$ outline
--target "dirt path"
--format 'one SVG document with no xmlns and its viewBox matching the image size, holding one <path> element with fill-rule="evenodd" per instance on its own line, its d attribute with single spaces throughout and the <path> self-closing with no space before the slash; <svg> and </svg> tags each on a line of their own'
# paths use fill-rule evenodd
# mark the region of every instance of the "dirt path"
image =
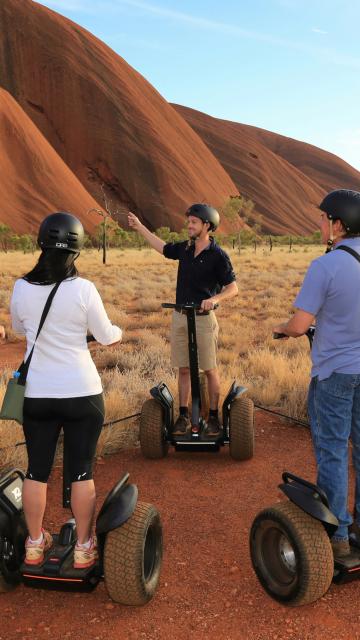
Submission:
<svg viewBox="0 0 360 640">
<path fill-rule="evenodd" d="M 67 638 L 93 640 L 145 640 L 186 639 L 203 640 L 213 637 L 223 640 L 325 640 L 360 639 L 360 581 L 339 587 L 335 586 L 317 603 L 296 609 L 282 607 L 270 599 L 260 587 L 251 568 L 248 549 L 248 531 L 253 518 L 258 510 L 283 498 L 277 487 L 282 470 L 287 469 L 311 479 L 314 475 L 313 455 L 307 429 L 279 423 L 258 411 L 257 415 L 256 458 L 243 464 L 230 460 L 227 448 L 217 454 L 191 454 L 171 452 L 166 459 L 159 461 L 143 460 L 139 449 L 119 453 L 98 462 L 95 474 L 99 503 L 124 470 L 131 471 L 131 480 L 139 486 L 141 500 L 153 502 L 161 512 L 165 536 L 165 550 L 161 584 L 155 598 L 144 608 L 129 608 L 111 603 L 102 584 L 91 594 L 74 594 L 35 590 L 20 586 L 14 592 L 1 595 L 0 640 L 38 640 Z M 55 530 L 69 515 L 59 507 L 61 500 L 61 469 L 56 468 L 50 484 L 46 525 Z"/>
<path fill-rule="evenodd" d="M 2 342 L 0 345 L 0 364 L 1 368 L 15 368 L 19 366 L 24 356 L 25 346 L 25 341 L 20 341 L 18 342 Z"/>
</svg>

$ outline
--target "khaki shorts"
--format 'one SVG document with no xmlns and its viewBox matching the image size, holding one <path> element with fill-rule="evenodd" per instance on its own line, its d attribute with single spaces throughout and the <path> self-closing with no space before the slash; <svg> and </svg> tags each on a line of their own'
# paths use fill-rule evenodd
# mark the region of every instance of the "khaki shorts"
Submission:
<svg viewBox="0 0 360 640">
<path fill-rule="evenodd" d="M 209 315 L 196 315 L 196 329 L 198 352 L 199 368 L 206 371 L 216 368 L 217 364 L 216 358 L 219 326 L 214 312 L 210 311 Z M 171 335 L 171 365 L 175 368 L 189 367 L 188 337 L 187 322 L 187 315 L 174 311 L 172 316 Z"/>
</svg>

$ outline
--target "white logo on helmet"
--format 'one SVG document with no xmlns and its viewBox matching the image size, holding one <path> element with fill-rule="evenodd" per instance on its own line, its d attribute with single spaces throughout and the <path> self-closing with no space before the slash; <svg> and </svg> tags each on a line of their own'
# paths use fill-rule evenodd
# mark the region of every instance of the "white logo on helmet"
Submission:
<svg viewBox="0 0 360 640">
<path fill-rule="evenodd" d="M 55 243 L 56 248 L 68 248 L 68 244 L 66 243 L 57 242 L 56 245 Z"/>
</svg>

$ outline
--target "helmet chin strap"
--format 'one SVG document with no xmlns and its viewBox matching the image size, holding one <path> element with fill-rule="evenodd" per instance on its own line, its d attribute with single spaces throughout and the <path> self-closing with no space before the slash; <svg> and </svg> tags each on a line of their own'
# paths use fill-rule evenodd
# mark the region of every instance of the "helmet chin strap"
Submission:
<svg viewBox="0 0 360 640">
<path fill-rule="evenodd" d="M 334 240 L 333 229 L 333 223 L 332 219 L 329 219 L 329 224 L 330 236 L 328 240 L 327 241 L 327 248 L 325 253 L 331 252 L 333 249 Z"/>
</svg>

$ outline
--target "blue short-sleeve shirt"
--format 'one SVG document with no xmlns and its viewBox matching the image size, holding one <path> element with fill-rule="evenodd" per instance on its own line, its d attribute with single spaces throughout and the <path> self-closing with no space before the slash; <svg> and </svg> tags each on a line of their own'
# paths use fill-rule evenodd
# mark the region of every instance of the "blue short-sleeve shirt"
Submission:
<svg viewBox="0 0 360 640">
<path fill-rule="evenodd" d="M 198 304 L 220 292 L 223 287 L 235 281 L 236 277 L 228 254 L 211 238 L 208 247 L 195 257 L 195 245 L 187 241 L 174 243 L 168 243 L 164 245 L 163 254 L 167 258 L 179 261 L 176 292 L 176 304 L 182 304 L 193 303 Z"/>
<path fill-rule="evenodd" d="M 307 272 L 301 289 L 294 303 L 295 307 L 316 316 L 316 329 L 312 352 L 312 377 L 319 376 L 320 380 L 328 378 L 333 372 L 353 374 L 360 374 L 360 263 L 353 256 L 342 250 L 334 250 L 313 261 Z M 348 246 L 360 254 L 360 238 L 343 239 L 338 245 Z"/>
</svg>

